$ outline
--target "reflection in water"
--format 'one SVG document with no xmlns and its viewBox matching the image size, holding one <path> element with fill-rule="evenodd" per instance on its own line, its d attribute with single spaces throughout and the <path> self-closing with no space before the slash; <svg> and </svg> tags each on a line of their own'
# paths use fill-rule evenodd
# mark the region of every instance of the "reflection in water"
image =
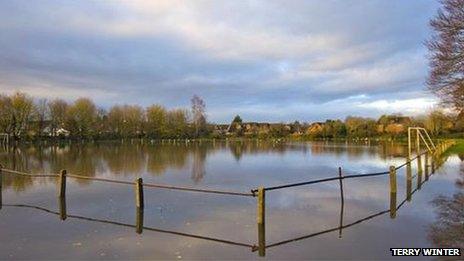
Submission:
<svg viewBox="0 0 464 261">
<path fill-rule="evenodd" d="M 456 181 L 456 185 L 458 189 L 457 193 L 451 196 L 445 196 L 441 195 L 435 198 L 432 202 L 436 209 L 437 219 L 429 228 L 429 238 L 434 245 L 438 247 L 458 247 L 464 250 L 464 171 L 464 155 L 458 155 L 461 160 L 460 169 L 460 176 Z"/>
<path fill-rule="evenodd" d="M 123 176 L 132 177 L 145 172 L 153 176 L 160 176 L 169 170 L 183 170 L 190 166 L 191 180 L 196 184 L 200 183 L 206 174 L 206 165 L 207 155 L 219 151 L 229 151 L 238 162 L 246 154 L 255 154 L 272 153 L 283 154 L 287 152 L 309 152 L 313 155 L 333 154 L 337 155 L 346 154 L 350 157 L 358 157 L 364 154 L 378 154 L 382 159 L 405 154 L 404 147 L 388 143 L 382 143 L 377 146 L 366 147 L 362 144 L 316 142 L 306 143 L 289 143 L 269 141 L 246 140 L 242 141 L 182 142 L 174 144 L 157 143 L 149 144 L 140 142 L 135 144 L 113 142 L 103 143 L 76 143 L 45 146 L 27 145 L 0 150 L 0 162 L 7 168 L 30 173 L 58 173 L 61 169 L 65 169 L 70 173 L 92 177 L 109 173 L 115 176 Z M 22 191 L 31 186 L 36 182 L 27 177 L 21 178 L 4 177 L 4 187 L 13 187 L 18 191 Z M 82 184 L 89 184 L 88 180 L 78 180 Z M 52 178 L 42 182 L 54 182 Z"/>
<path fill-rule="evenodd" d="M 341 196 L 340 198 L 341 202 L 340 221 L 339 226 L 331 228 L 321 231 L 302 236 L 285 240 L 279 242 L 266 245 L 266 248 L 270 248 L 287 244 L 311 238 L 333 232 L 339 230 L 339 238 L 341 238 L 342 230 L 358 225 L 368 220 L 390 213 L 390 218 L 395 219 L 397 211 L 408 201 L 410 201 L 407 196 L 401 203 L 397 205 L 396 198 L 396 193 L 390 193 L 390 208 L 386 210 L 380 211 L 374 214 L 369 215 L 348 224 L 343 225 L 344 201 L 343 185 L 340 180 L 340 188 Z M 420 189 L 417 188 L 410 192 L 409 198 Z M 421 185 L 428 181 L 421 181 Z"/>
<path fill-rule="evenodd" d="M 250 248 L 251 251 L 258 251 L 259 248 L 257 247 L 260 243 L 253 244 L 244 242 L 238 242 L 225 239 L 186 233 L 144 226 L 144 212 L 143 207 L 136 207 L 136 214 L 135 225 L 109 220 L 70 214 L 67 213 L 66 202 L 66 197 L 61 195 L 58 199 L 58 212 L 39 206 L 23 204 L 3 204 L 4 207 L 21 208 L 30 208 L 46 212 L 57 216 L 64 221 L 69 218 L 113 225 L 124 227 L 134 228 L 136 233 L 141 234 L 143 230 L 170 234 L 174 235 L 212 241 L 232 245 L 246 247 Z M 383 215 L 389 213 L 391 218 L 396 218 L 396 213 L 404 204 L 409 199 L 405 199 L 398 205 L 396 205 L 396 194 L 395 197 L 394 207 L 386 210 L 380 211 L 344 225 L 343 223 L 344 203 L 344 194 L 342 181 L 340 178 L 340 202 L 341 200 L 340 221 L 339 226 L 333 228 L 327 229 L 307 235 L 289 239 L 263 246 L 266 249 L 291 243 L 337 231 L 339 231 L 339 236 L 341 239 L 342 230 L 361 224 L 366 221 Z M 259 241 L 265 242 L 264 233 L 257 232 L 259 233 Z M 461 210 L 462 210 L 464 199 L 462 192 L 459 205 Z M 444 246 L 461 246 L 455 244 L 455 241 L 451 241 L 451 245 L 441 245 Z M 418 187 L 412 191 L 411 195 L 418 191 Z M 461 230 L 457 229 L 456 233 L 464 232 L 461 226 Z M 451 232 L 447 230 L 442 232 L 447 235 Z M 457 220 L 461 220 L 462 217 L 456 216 Z M 342 176 L 341 168 L 338 175 Z M 445 205 L 454 205 L 455 203 L 447 204 Z M 441 243 L 443 239 L 439 238 Z M 263 253 L 259 255 L 264 255 L 264 251 Z"/>
<path fill-rule="evenodd" d="M 136 233 L 140 233 L 144 230 L 155 232 L 170 234 L 180 236 L 206 240 L 211 241 L 227 244 L 248 247 L 253 250 L 256 246 L 249 244 L 240 242 L 236 242 L 224 239 L 210 237 L 199 235 L 180 232 L 149 227 L 143 227 L 143 210 L 137 209 L 136 224 L 134 225 L 110 220 L 100 219 L 71 214 L 67 214 L 65 219 L 63 219 L 63 214 L 62 209 L 58 212 L 42 207 L 38 206 L 23 204 L 4 204 L 3 207 L 22 208 L 29 208 L 38 210 L 43 211 L 47 213 L 52 214 L 59 216 L 62 221 L 68 218 L 89 221 L 94 222 L 114 225 L 118 226 L 125 227 L 135 228 Z M 60 207 L 67 204 L 60 199 L 59 203 Z"/>
<path fill-rule="evenodd" d="M 265 154 L 264 158 L 256 157 L 250 157 L 261 165 L 251 165 L 251 172 L 257 166 L 260 172 L 264 167 L 277 168 L 267 179 L 275 178 L 280 179 L 281 164 L 288 172 L 284 178 L 291 176 L 294 163 L 313 156 L 309 161 L 315 161 L 319 164 L 334 165 L 333 160 L 343 154 L 350 162 L 352 157 L 374 161 L 378 159 L 377 154 L 383 154 L 388 146 L 370 147 L 355 146 L 350 148 L 343 144 L 305 143 L 296 143 L 284 144 L 280 143 L 234 142 L 217 142 L 212 144 L 208 143 L 184 143 L 175 145 L 155 144 L 136 144 L 132 145 L 124 144 L 77 144 L 72 146 L 32 148 L 27 147 L 21 148 L 15 154 L 19 162 L 25 162 L 23 166 L 15 165 L 26 170 L 38 172 L 44 170 L 57 172 L 63 168 L 67 168 L 70 172 L 77 171 L 80 167 L 78 163 L 71 163 L 72 159 L 81 157 L 91 165 L 89 172 L 93 169 L 93 173 L 89 174 L 98 176 L 109 175 L 129 177 L 144 174 L 148 174 L 159 178 L 168 171 L 172 178 L 167 181 L 175 180 L 178 176 L 176 172 L 187 173 L 187 179 L 197 183 L 206 182 L 216 172 L 211 163 L 215 163 L 223 168 L 230 168 L 227 164 L 242 165 L 251 164 L 245 154 Z M 188 195 L 186 200 L 179 200 L 183 195 L 153 189 L 151 200 L 152 208 L 144 213 L 143 209 L 137 209 L 134 216 L 133 209 L 133 198 L 127 199 L 125 192 L 118 192 L 122 196 L 117 199 L 117 193 L 112 193 L 109 201 L 96 201 L 106 195 L 106 190 L 96 187 L 95 194 L 89 194 L 90 188 L 85 187 L 80 194 L 76 191 L 69 198 L 70 209 L 66 209 L 66 198 L 61 198 L 57 207 L 58 211 L 54 211 L 34 205 L 41 205 L 46 203 L 32 203 L 28 205 L 15 204 L 6 206 L 12 208 L 30 208 L 39 209 L 56 215 L 62 220 L 78 219 L 93 222 L 116 225 L 117 232 L 106 229 L 104 233 L 114 235 L 120 232 L 118 226 L 131 228 L 135 232 L 144 234 L 144 242 L 149 242 L 147 232 L 152 231 L 215 241 L 223 243 L 244 246 L 254 251 L 259 242 L 256 242 L 255 211 L 247 212 L 245 204 L 239 203 L 233 199 L 220 197 L 211 202 L 209 197 L 195 198 Z M 365 221 L 384 215 L 388 217 L 388 212 L 393 219 L 397 210 L 401 208 L 406 200 L 411 200 L 412 196 L 426 179 L 422 180 L 422 176 L 406 172 L 406 195 L 402 196 L 398 195 L 399 205 L 392 199 L 390 209 L 383 210 L 388 204 L 387 194 L 376 199 L 361 192 L 369 189 L 366 185 L 367 180 L 363 180 L 361 189 L 352 186 L 354 181 L 340 181 L 340 209 L 338 203 L 338 186 L 335 182 L 335 189 L 331 191 L 333 184 L 324 185 L 322 190 L 310 195 L 302 194 L 304 199 L 313 199 L 317 202 L 322 202 L 321 208 L 328 208 L 331 214 L 323 217 L 323 228 L 317 226 L 318 209 L 312 209 L 308 212 L 298 203 L 276 200 L 270 197 L 268 203 L 270 208 L 269 215 L 272 216 L 279 212 L 285 214 L 284 223 L 291 219 L 294 213 L 310 213 L 303 216 L 304 223 L 310 223 L 311 228 L 300 226 L 295 223 L 287 222 L 298 228 L 298 232 L 305 231 L 312 234 L 291 238 L 295 235 L 292 227 L 288 234 L 276 233 L 271 229 L 268 238 L 271 244 L 264 247 L 269 248 L 337 231 L 340 238 L 344 229 L 359 225 L 365 228 L 370 225 L 360 225 Z M 3 184 L 11 187 L 12 182 L 22 182 L 23 186 L 31 186 L 39 182 L 56 183 L 57 179 L 47 178 L 33 179 L 29 177 L 19 177 L 11 175 L 4 175 Z M 108 202 L 117 202 L 122 211 L 102 219 L 99 212 L 101 206 Z M 158 206 L 163 206 L 172 203 L 172 208 L 165 218 L 153 217 L 153 210 Z M 332 206 L 326 199 L 332 196 L 327 196 L 326 192 L 336 192 L 336 205 L 335 212 L 331 212 Z M 373 178 L 374 184 L 381 186 L 379 191 L 377 186 L 372 187 L 376 195 L 381 195 L 385 184 Z M 358 228 L 343 238 L 343 243 L 355 239 L 355 232 L 362 229 Z M 224 180 L 237 178 L 228 173 L 237 173 L 233 170 L 229 172 L 221 172 L 226 179 L 219 179 L 219 183 Z M 224 221 L 225 212 L 232 222 L 218 223 L 214 227 L 212 219 Z M 98 211 L 89 210 L 88 205 L 89 200 L 95 200 Z M 251 226 L 237 225 L 248 217 L 252 220 Z M 358 202 L 360 197 L 368 204 L 375 202 L 363 211 L 364 205 Z M 201 204 L 205 208 L 210 208 L 215 210 L 196 210 L 195 203 Z M 247 183 L 253 180 L 253 175 L 239 177 Z M 3 218 L 16 215 L 14 210 L 4 213 Z M 239 234 L 237 241 L 230 241 L 219 237 L 228 238 Z M 271 226 L 276 227 L 283 223 L 270 219 Z M 298 151 L 291 157 L 280 155 L 290 151 Z M 151 222 L 156 222 L 155 226 L 159 225 L 166 229 L 150 228 Z M 88 214 L 80 216 L 68 213 L 84 211 Z M 26 197 L 25 201 L 10 196 L 9 200 L 16 200 L 20 202 L 30 202 Z M 276 161 L 272 162 L 267 160 L 281 158 L 289 161 L 285 162 Z M 40 235 L 39 229 L 33 228 L 30 233 Z M 305 249 L 323 239 L 319 239 L 310 242 Z M 356 198 L 356 204 L 353 204 L 353 191 L 357 191 Z M 185 221 L 192 222 L 191 227 L 184 226 Z M 324 155 L 324 153 L 338 155 L 332 158 Z M 296 173 L 297 178 L 309 178 Z M 223 182 L 223 186 L 230 186 L 231 182 Z M 313 228 L 325 230 L 314 233 Z M 307 165 L 303 165 L 300 170 L 306 171 Z M 236 227 L 231 228 L 230 223 L 237 223 Z M 62 226 L 63 231 L 68 231 L 69 227 Z M 235 164 L 234 160 L 241 160 L 241 164 Z M 282 210 L 278 209 L 277 204 L 284 206 Z M 279 237 L 292 239 L 280 241 Z M 326 162 L 321 162 L 324 158 L 331 158 Z M 111 220 L 127 220 L 125 223 Z M 170 228 L 177 230 L 182 230 L 188 233 L 174 231 Z M 225 151 L 229 158 L 223 158 Z M 386 162 L 376 161 L 384 166 Z M 212 235 L 216 237 L 204 236 L 199 234 Z M 396 222 L 395 226 L 401 226 L 400 222 Z M 376 156 L 366 156 L 366 154 L 375 154 Z M 2 163 L 5 156 L 0 155 Z M 73 222 L 66 221 L 71 227 Z M 229 226 L 221 230 L 222 225 Z M 313 191 L 314 187 L 304 192 Z M 353 212 L 361 214 L 352 216 Z M 220 149 L 220 153 L 212 154 Z M 404 201 L 400 201 L 402 197 L 406 197 Z M 416 183 L 416 177 L 421 180 Z M 129 211 L 131 216 L 125 216 Z M 295 158 L 294 162 L 288 158 Z M 205 173 L 208 166 L 209 173 Z M 230 209 L 229 213 L 223 209 Z M 195 252 L 202 251 L 195 248 Z M 84 207 L 80 206 L 82 200 Z M 334 227 L 326 229 L 329 225 Z M 8 245 L 3 249 L 9 249 Z M 399 151 L 395 149 L 392 153 Z M 343 189 L 347 192 L 345 196 Z M 80 163 L 84 162 L 81 158 Z"/>
<path fill-rule="evenodd" d="M 147 172 L 154 176 L 162 175 L 169 169 L 176 169 L 181 170 L 191 164 L 191 179 L 198 184 L 206 174 L 205 168 L 207 155 L 220 150 L 225 151 L 229 150 L 236 160 L 240 160 L 244 154 L 254 154 L 273 153 L 282 154 L 295 151 L 305 153 L 309 151 L 314 155 L 339 155 L 346 154 L 350 157 L 357 157 L 364 154 L 369 155 L 380 151 L 381 158 L 397 155 L 404 153 L 404 147 L 388 143 L 382 143 L 377 146 L 367 147 L 363 144 L 334 143 L 322 142 L 300 143 L 290 143 L 254 140 L 240 141 L 195 142 L 167 144 L 161 143 L 148 144 L 144 143 L 77 143 L 46 146 L 24 145 L 14 148 L 9 151 L 0 152 L 0 161 L 8 168 L 30 173 L 40 173 L 44 172 L 57 173 L 62 169 L 67 169 L 69 173 L 91 177 L 109 172 L 115 176 L 133 176 L 138 173 Z M 20 183 L 14 186 L 19 190 L 34 184 L 29 178 L 14 180 Z M 85 180 L 80 180 L 81 183 L 89 183 Z M 7 180 L 6 187 L 11 186 Z"/>
<path fill-rule="evenodd" d="M 198 183 L 202 180 L 206 173 L 205 169 L 205 165 L 207 153 L 207 148 L 204 146 L 200 145 L 196 145 L 193 151 L 194 151 L 193 156 L 193 161 L 192 165 L 191 178 L 194 182 L 194 183 Z"/>
</svg>

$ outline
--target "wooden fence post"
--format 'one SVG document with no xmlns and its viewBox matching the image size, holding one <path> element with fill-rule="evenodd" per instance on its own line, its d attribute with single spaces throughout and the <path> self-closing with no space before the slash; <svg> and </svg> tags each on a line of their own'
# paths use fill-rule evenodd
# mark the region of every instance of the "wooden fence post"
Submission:
<svg viewBox="0 0 464 261">
<path fill-rule="evenodd" d="M 395 166 L 390 166 L 389 172 L 390 178 L 390 216 L 391 218 L 395 218 L 396 216 L 396 205 L 397 189 L 396 174 L 396 170 Z"/>
<path fill-rule="evenodd" d="M 339 180 L 340 184 L 341 202 L 340 216 L 339 227 L 339 238 L 343 237 L 342 236 L 343 219 L 344 215 L 344 198 L 343 183 L 342 178 L 343 180 L 342 170 L 340 166 L 339 169 Z"/>
<path fill-rule="evenodd" d="M 136 207 L 142 209 L 144 208 L 144 201 L 143 184 L 143 179 L 141 178 L 137 178 L 135 184 L 135 191 Z"/>
<path fill-rule="evenodd" d="M 135 191 L 136 211 L 136 233 L 141 234 L 143 230 L 144 207 L 144 200 L 143 183 L 143 179 L 141 178 L 137 178 L 135 182 Z"/>
<path fill-rule="evenodd" d="M 2 209 L 2 192 L 3 194 L 2 189 L 2 183 L 3 179 L 2 174 L 3 165 L 0 164 L 0 209 Z"/>
<path fill-rule="evenodd" d="M 60 171 L 59 178 L 60 186 L 59 195 L 57 195 L 61 198 L 66 196 L 66 177 L 67 171 L 64 169 Z"/>
<path fill-rule="evenodd" d="M 390 182 L 390 192 L 393 193 L 397 193 L 397 187 L 396 174 L 396 170 L 395 166 L 390 166 L 389 172 Z"/>
<path fill-rule="evenodd" d="M 425 180 L 427 181 L 429 178 L 429 153 L 427 152 L 425 152 L 424 157 L 425 157 L 424 160 L 424 168 Z"/>
<path fill-rule="evenodd" d="M 423 172 L 422 163 L 421 155 L 419 155 L 417 159 L 417 188 L 420 189 L 422 184 L 422 176 Z"/>
<path fill-rule="evenodd" d="M 422 174 L 423 172 L 422 159 L 422 155 L 419 154 L 417 158 L 417 163 L 418 173 Z"/>
<path fill-rule="evenodd" d="M 406 197 L 407 201 L 411 201 L 412 183 L 412 172 L 411 163 L 410 159 L 408 159 L 406 167 Z"/>
<path fill-rule="evenodd" d="M 265 256 L 265 203 L 265 191 L 263 187 L 259 187 L 261 188 L 258 188 L 257 209 L 257 214 L 258 236 L 258 250 L 259 256 Z"/>
<path fill-rule="evenodd" d="M 437 151 L 433 151 L 431 154 L 431 159 L 430 157 L 431 165 L 431 174 L 434 174 L 435 172 L 435 167 L 436 169 L 435 164 L 436 159 L 435 152 Z"/>
</svg>

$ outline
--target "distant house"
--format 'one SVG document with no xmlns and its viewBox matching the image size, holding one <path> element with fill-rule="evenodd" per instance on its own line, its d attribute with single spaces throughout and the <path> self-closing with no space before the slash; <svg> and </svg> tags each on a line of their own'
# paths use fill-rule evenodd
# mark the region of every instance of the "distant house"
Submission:
<svg viewBox="0 0 464 261">
<path fill-rule="evenodd" d="M 306 131 L 306 134 L 311 135 L 316 135 L 321 134 L 323 130 L 324 124 L 323 122 L 317 122 L 310 124 Z"/>
<path fill-rule="evenodd" d="M 53 137 L 68 137 L 70 135 L 70 131 L 67 130 L 63 128 L 59 128 L 55 130 L 53 130 L 49 127 L 47 127 L 42 131 L 47 135 Z"/>
<path fill-rule="evenodd" d="M 68 137 L 70 135 L 70 131 L 67 130 L 63 128 L 59 128 L 57 131 L 56 129 L 55 136 L 61 136 Z"/>
<path fill-rule="evenodd" d="M 377 132 L 380 133 L 388 133 L 396 135 L 403 132 L 407 129 L 407 127 L 412 125 L 412 120 L 410 117 L 398 115 L 384 115 L 379 118 L 379 119 L 377 123 Z"/>
<path fill-rule="evenodd" d="M 218 135 L 227 135 L 228 131 L 230 125 L 228 124 L 215 124 L 213 130 L 213 134 Z"/>
<path fill-rule="evenodd" d="M 235 134 L 236 135 L 252 136 L 259 135 L 264 135 L 268 134 L 272 131 L 292 133 L 293 129 L 292 124 L 276 123 L 269 123 L 249 122 L 245 122 L 241 123 L 237 122 L 234 122 L 228 125 L 222 124 L 218 124 L 214 126 L 214 133 L 218 134 L 230 136 Z M 298 127 L 298 133 L 300 128 Z"/>
</svg>

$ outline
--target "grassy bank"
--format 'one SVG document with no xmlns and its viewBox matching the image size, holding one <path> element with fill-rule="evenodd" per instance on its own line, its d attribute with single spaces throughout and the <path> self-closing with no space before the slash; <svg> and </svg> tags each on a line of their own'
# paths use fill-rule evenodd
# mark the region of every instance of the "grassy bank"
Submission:
<svg viewBox="0 0 464 261">
<path fill-rule="evenodd" d="M 464 139 L 456 139 L 456 145 L 455 145 L 448 149 L 447 153 L 452 154 L 464 154 Z"/>
</svg>

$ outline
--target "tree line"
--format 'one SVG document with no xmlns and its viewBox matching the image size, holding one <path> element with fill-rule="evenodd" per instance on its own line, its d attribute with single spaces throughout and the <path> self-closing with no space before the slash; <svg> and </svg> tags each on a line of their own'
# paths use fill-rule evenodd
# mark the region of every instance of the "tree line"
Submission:
<svg viewBox="0 0 464 261">
<path fill-rule="evenodd" d="M 155 104 L 145 107 L 137 105 L 115 105 L 106 110 L 97 106 L 91 99 L 83 98 L 70 102 L 60 99 L 35 99 L 24 93 L 18 92 L 11 95 L 0 95 L 0 133 L 4 133 L 17 140 L 23 139 L 27 140 L 62 137 L 85 139 L 89 138 L 94 139 L 142 138 L 163 139 L 208 138 L 240 137 L 259 138 L 275 138 L 290 137 L 314 139 L 323 138 L 366 138 L 379 137 L 398 138 L 406 135 L 408 126 L 416 126 L 425 127 L 433 136 L 453 135 L 458 136 L 464 132 L 464 119 L 458 114 L 446 113 L 441 110 L 432 111 L 427 115 L 415 117 L 407 117 L 399 115 L 384 115 L 377 119 L 351 116 L 347 117 L 343 120 L 327 120 L 323 122 L 309 123 L 301 123 L 297 121 L 290 123 L 266 123 L 244 122 L 239 115 L 235 116 L 230 124 L 213 124 L 207 122 L 205 102 L 201 97 L 194 95 L 191 100 L 191 106 L 190 110 L 184 108 L 168 109 L 161 105 Z"/>
<path fill-rule="evenodd" d="M 192 109 L 167 109 L 161 105 L 154 104 L 145 108 L 137 105 L 115 105 L 106 110 L 97 106 L 90 98 L 80 98 L 70 103 L 62 99 L 55 99 L 51 100 L 43 99 L 36 100 L 24 93 L 18 92 L 11 95 L 0 95 L 0 132 L 7 134 L 14 139 L 29 139 L 51 137 L 94 138 L 140 138 L 144 137 L 155 138 L 192 138 L 205 136 L 207 132 L 205 105 L 204 101 L 195 94 L 192 99 Z"/>
</svg>

